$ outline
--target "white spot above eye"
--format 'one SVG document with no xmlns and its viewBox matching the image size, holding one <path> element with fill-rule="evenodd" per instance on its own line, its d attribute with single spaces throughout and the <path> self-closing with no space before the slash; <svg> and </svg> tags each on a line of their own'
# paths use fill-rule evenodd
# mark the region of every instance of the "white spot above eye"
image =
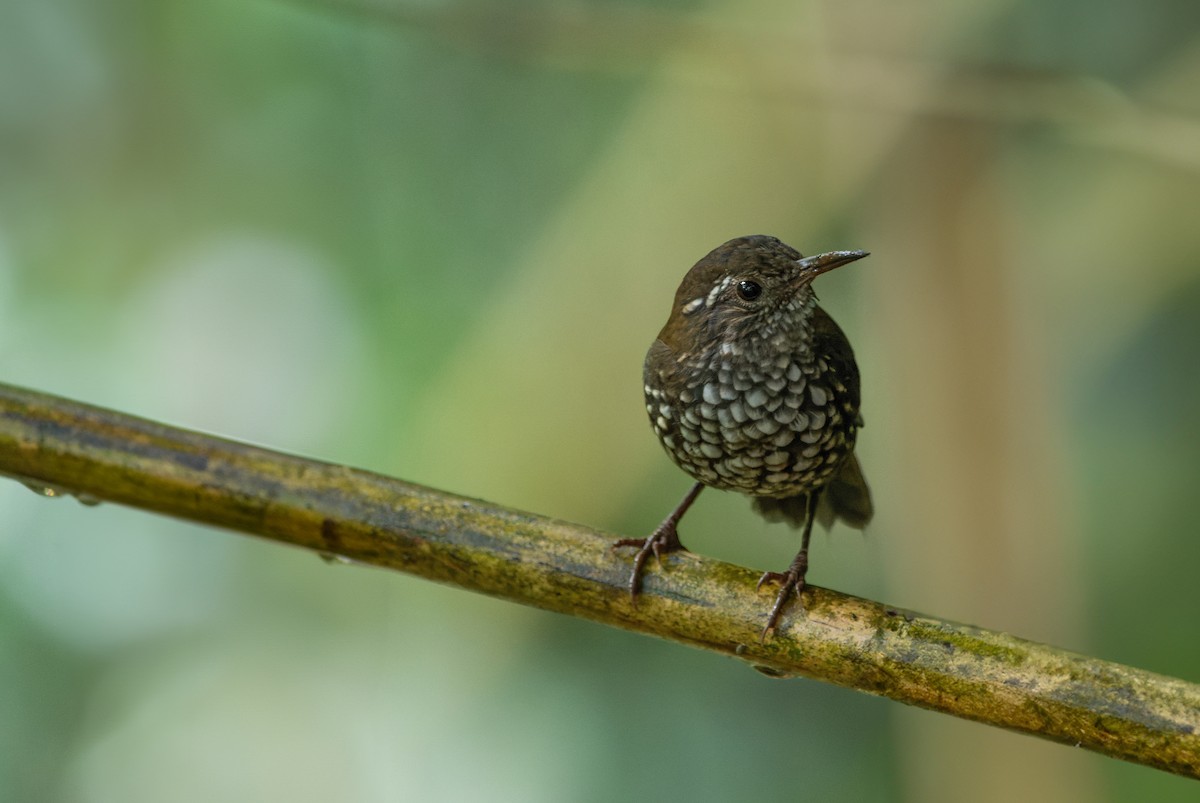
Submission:
<svg viewBox="0 0 1200 803">
<path fill-rule="evenodd" d="M 706 305 L 710 305 L 714 303 L 719 294 L 728 287 L 732 280 L 732 278 L 727 276 L 722 279 L 713 286 L 705 300 Z"/>
</svg>

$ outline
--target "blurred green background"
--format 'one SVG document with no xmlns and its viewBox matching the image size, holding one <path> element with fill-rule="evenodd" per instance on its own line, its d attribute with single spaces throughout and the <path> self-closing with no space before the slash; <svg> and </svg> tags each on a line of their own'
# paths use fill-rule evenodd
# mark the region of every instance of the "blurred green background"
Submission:
<svg viewBox="0 0 1200 803">
<path fill-rule="evenodd" d="M 1192 505 L 1200 464 L 1200 13 L 1197 3 L 846 1 L 477 2 L 374 0 L 9 0 L 0 6 L 0 380 L 629 534 L 649 532 L 689 485 L 656 444 L 642 411 L 640 365 L 685 270 L 730 236 L 771 232 L 806 252 L 866 247 L 873 257 L 821 280 L 817 290 L 854 342 L 865 379 L 861 455 L 880 512 L 865 536 L 843 530 L 814 539 L 813 582 L 1199 681 L 1200 544 Z M 115 507 L 43 500 L 9 481 L 0 483 L 0 799 L 13 801 L 468 800 L 1195 801 L 1195 782 L 815 683 L 770 681 L 731 660 L 387 573 L 330 565 L 302 552 Z M 743 498 L 714 492 L 701 498 L 682 531 L 693 550 L 759 568 L 782 568 L 797 548 L 793 531 L 757 520 Z"/>
</svg>

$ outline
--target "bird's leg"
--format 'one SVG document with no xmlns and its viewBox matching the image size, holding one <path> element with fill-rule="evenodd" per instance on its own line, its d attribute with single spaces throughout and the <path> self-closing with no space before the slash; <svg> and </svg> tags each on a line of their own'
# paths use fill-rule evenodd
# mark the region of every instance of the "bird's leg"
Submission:
<svg viewBox="0 0 1200 803">
<path fill-rule="evenodd" d="M 696 482 L 677 506 L 646 539 L 621 539 L 612 543 L 612 548 L 627 547 L 638 547 L 629 581 L 629 586 L 631 602 L 636 605 L 637 596 L 640 590 L 643 568 L 650 554 L 653 554 L 661 566 L 661 555 L 676 551 L 686 551 L 679 539 L 677 528 L 678 523 L 704 487 L 702 483 Z"/>
<path fill-rule="evenodd" d="M 760 589 L 766 582 L 778 582 L 781 586 L 769 616 L 767 624 L 762 633 L 761 640 L 765 641 L 767 636 L 774 633 L 784 607 L 793 591 L 798 598 L 806 586 L 805 578 L 808 566 L 808 549 L 819 495 L 821 491 L 817 490 L 809 494 L 806 505 L 805 521 L 800 550 L 784 573 L 770 572 L 763 573 L 755 589 Z"/>
</svg>

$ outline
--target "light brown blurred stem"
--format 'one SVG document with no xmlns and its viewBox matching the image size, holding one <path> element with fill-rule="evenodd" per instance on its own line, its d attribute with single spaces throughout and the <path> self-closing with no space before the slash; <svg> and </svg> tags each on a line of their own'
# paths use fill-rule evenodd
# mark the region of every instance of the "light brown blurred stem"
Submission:
<svg viewBox="0 0 1200 803">
<path fill-rule="evenodd" d="M 669 556 L 665 568 L 649 571 L 638 607 L 631 607 L 626 589 L 630 556 L 609 550 L 612 534 L 464 498 L 368 472 L 265 450 L 10 386 L 0 385 L 0 471 L 34 486 L 137 507 L 250 534 L 371 565 L 390 568 L 478 592 L 727 654 L 775 675 L 810 677 L 984 723 L 1035 735 L 1191 777 L 1200 777 L 1200 686 L 974 627 L 952 623 L 815 587 L 805 594 L 805 612 L 786 615 L 776 636 L 763 644 L 758 639 L 771 599 L 754 593 L 758 572 L 688 553 Z"/>
<path fill-rule="evenodd" d="M 1157 160 L 1179 169 L 1200 171 L 1200 120 L 1140 93 L 1132 93 L 1096 74 L 1005 65 L 976 66 L 949 58 L 906 57 L 902 52 L 882 55 L 868 43 L 859 42 L 857 28 L 837 39 L 820 26 L 752 25 L 744 14 L 731 17 L 630 4 L 490 3 L 385 4 L 363 0 L 288 0 L 291 4 L 360 21 L 365 24 L 425 32 L 436 41 L 473 54 L 512 63 L 595 74 L 632 74 L 652 68 L 667 70 L 660 79 L 702 86 L 706 92 L 764 92 L 764 103 L 787 98 L 793 103 L 852 111 L 894 114 L 912 118 L 1045 126 L 1072 142 Z M 767 80 L 746 71 L 774 54 L 815 53 L 831 61 L 830 70 L 799 69 L 785 57 Z M 958 38 L 970 37 L 972 28 L 983 25 L 1006 6 L 983 3 L 957 12 Z M 662 64 L 665 55 L 693 55 L 683 66 Z"/>
</svg>

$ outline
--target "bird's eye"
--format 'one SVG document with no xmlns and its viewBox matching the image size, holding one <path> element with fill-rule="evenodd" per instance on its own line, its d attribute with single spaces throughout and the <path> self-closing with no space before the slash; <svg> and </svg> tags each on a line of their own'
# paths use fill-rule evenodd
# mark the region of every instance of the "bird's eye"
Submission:
<svg viewBox="0 0 1200 803">
<path fill-rule="evenodd" d="M 738 283 L 737 289 L 739 296 L 743 299 L 749 301 L 757 299 L 762 294 L 762 287 L 756 282 L 748 280 L 744 280 Z"/>
</svg>

